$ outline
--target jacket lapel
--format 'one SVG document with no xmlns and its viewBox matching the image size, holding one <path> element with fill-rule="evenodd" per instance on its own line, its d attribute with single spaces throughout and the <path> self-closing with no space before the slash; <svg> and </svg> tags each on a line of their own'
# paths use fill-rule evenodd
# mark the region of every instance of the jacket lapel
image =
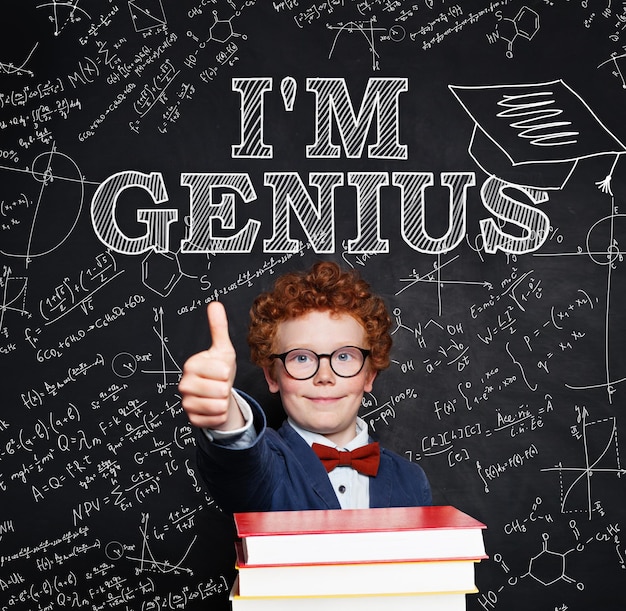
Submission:
<svg viewBox="0 0 626 611">
<path fill-rule="evenodd" d="M 280 428 L 278 432 L 294 455 L 302 467 L 304 477 L 306 477 L 311 487 L 320 499 L 322 506 L 328 509 L 340 509 L 341 507 L 322 463 L 304 439 L 285 421 Z"/>
<path fill-rule="evenodd" d="M 390 457 L 386 455 L 385 451 L 381 448 L 380 463 L 378 474 L 374 477 L 370 478 L 370 486 L 369 490 L 370 496 L 370 507 L 389 507 L 392 503 L 392 461 Z"/>
</svg>

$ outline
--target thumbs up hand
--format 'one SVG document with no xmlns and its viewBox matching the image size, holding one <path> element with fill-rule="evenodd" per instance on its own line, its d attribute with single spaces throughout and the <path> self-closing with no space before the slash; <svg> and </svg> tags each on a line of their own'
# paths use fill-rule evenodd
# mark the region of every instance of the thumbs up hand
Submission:
<svg viewBox="0 0 626 611">
<path fill-rule="evenodd" d="M 210 348 L 192 356 L 185 362 L 181 379 L 178 387 L 182 397 L 182 404 L 191 423 L 198 427 L 219 430 L 234 430 L 244 425 L 244 419 L 231 393 L 236 371 L 236 353 L 229 336 L 227 316 L 223 305 L 219 302 L 211 302 L 206 310 L 212 341 Z"/>
</svg>

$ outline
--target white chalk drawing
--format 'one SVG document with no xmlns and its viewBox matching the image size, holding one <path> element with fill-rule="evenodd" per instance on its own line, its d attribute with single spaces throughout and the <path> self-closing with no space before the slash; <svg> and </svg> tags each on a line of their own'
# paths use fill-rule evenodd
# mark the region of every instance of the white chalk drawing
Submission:
<svg viewBox="0 0 626 611">
<path fill-rule="evenodd" d="M 614 213 L 599 219 L 587 231 L 584 249 L 581 245 L 575 250 L 557 252 L 533 253 L 537 257 L 583 257 L 588 258 L 596 265 L 606 267 L 606 284 L 604 318 L 604 378 L 603 382 L 576 383 L 566 383 L 566 387 L 573 390 L 605 389 L 609 404 L 613 403 L 613 395 L 619 385 L 626 381 L 625 375 L 616 376 L 612 373 L 611 360 L 611 348 L 612 344 L 611 321 L 612 314 L 611 301 L 615 282 L 614 275 L 619 266 L 624 260 L 625 253 L 620 246 L 620 236 L 618 221 L 622 222 L 626 219 L 626 215 Z M 615 199 L 611 194 L 610 209 L 613 211 L 617 210 Z M 597 248 L 596 243 L 607 245 L 604 250 Z M 595 308 L 593 300 L 588 299 L 591 308 Z M 622 234 L 624 228 L 622 224 Z"/>
<path fill-rule="evenodd" d="M 613 72 L 615 76 L 619 78 L 622 88 L 626 90 L 626 81 L 623 73 L 621 68 L 621 64 L 624 59 L 626 59 L 626 54 L 612 54 L 610 58 L 599 64 L 598 67 L 599 68 L 609 64 L 613 64 Z"/>
<path fill-rule="evenodd" d="M 232 25 L 232 20 L 240 15 L 237 11 L 227 19 L 219 19 L 218 11 L 214 10 L 213 13 L 214 23 L 209 27 L 206 42 L 213 40 L 219 43 L 225 43 L 234 37 L 241 37 L 243 41 L 247 39 L 247 35 L 235 32 L 235 31 Z"/>
<path fill-rule="evenodd" d="M 151 328 L 160 342 L 159 358 L 160 366 L 158 369 L 142 369 L 140 373 L 156 375 L 160 380 L 157 384 L 158 391 L 162 393 L 170 387 L 176 386 L 182 372 L 181 368 L 172 354 L 167 345 L 169 340 L 164 331 L 163 314 L 163 308 L 155 309 L 154 316 L 155 325 Z"/>
<path fill-rule="evenodd" d="M 489 42 L 494 42 L 500 38 L 507 43 L 506 58 L 513 58 L 514 54 L 513 48 L 515 43 L 518 38 L 522 38 L 530 42 L 540 30 L 540 18 L 537 12 L 527 6 L 522 6 L 514 17 L 502 16 L 498 23 L 496 32 L 488 36 Z"/>
<path fill-rule="evenodd" d="M 177 253 L 156 253 L 152 251 L 142 260 L 142 284 L 159 295 L 165 297 L 169 295 L 183 275 Z"/>
<path fill-rule="evenodd" d="M 144 32 L 156 28 L 162 28 L 167 25 L 167 21 L 162 2 L 162 0 L 128 0 L 128 5 L 134 28 L 138 32 Z"/>
<path fill-rule="evenodd" d="M 77 225 L 84 202 L 86 181 L 79 167 L 72 158 L 58 151 L 53 143 L 49 152 L 39 154 L 34 160 L 32 167 L 24 169 L 0 166 L 0 170 L 28 173 L 40 184 L 32 217 L 23 237 L 23 243 L 14 248 L 0 248 L 0 253 L 6 256 L 24 259 L 27 267 L 31 263 L 33 258 L 44 256 L 56 250 L 66 242 Z M 48 226 L 40 226 L 38 218 L 42 212 L 42 208 L 54 206 L 54 199 L 62 196 L 57 185 L 63 190 L 62 195 L 67 204 L 63 209 L 65 221 L 56 226 L 57 231 L 61 228 L 61 233 L 50 232 Z M 69 192 L 71 185 L 76 185 Z"/>
<path fill-rule="evenodd" d="M 327 29 L 336 31 L 328 57 L 330 60 L 335 52 L 340 37 L 346 34 L 351 35 L 355 33 L 361 38 L 364 39 L 371 57 L 371 64 L 372 70 L 380 70 L 379 63 L 380 56 L 376 49 L 376 37 L 381 32 L 387 31 L 387 28 L 375 26 L 376 18 L 374 17 L 366 22 L 360 22 L 352 21 L 335 25 L 327 25 Z M 401 35 L 401 30 L 395 30 L 395 36 Z"/>
<path fill-rule="evenodd" d="M 0 62 L 0 74 L 4 74 L 11 75 L 15 74 L 20 75 L 34 76 L 34 73 L 30 70 L 26 68 L 26 66 L 37 49 L 39 43 L 35 43 L 25 59 L 18 65 L 10 61 L 8 62 Z"/>
<path fill-rule="evenodd" d="M 365 44 L 371 58 L 371 71 L 380 71 L 380 54 L 376 47 L 377 41 L 389 41 L 395 43 L 401 43 L 407 36 L 407 32 L 404 26 L 396 24 L 389 27 L 374 25 L 378 23 L 375 15 L 367 21 L 350 21 L 345 23 L 341 22 L 333 25 L 329 24 L 326 25 L 327 29 L 335 32 L 329 53 L 327 58 L 332 59 L 334 55 L 338 54 L 338 50 L 343 40 L 346 36 L 353 38 Z"/>
<path fill-rule="evenodd" d="M 558 552 L 548 549 L 549 535 L 545 532 L 542 536 L 542 547 L 541 551 L 530 559 L 529 564 L 528 572 L 520 576 L 522 578 L 527 576 L 532 578 L 542 585 L 547 586 L 553 585 L 560 580 L 570 583 L 576 583 L 576 580 L 566 574 L 566 560 L 568 555 L 576 550 L 576 548 L 571 548 L 565 552 Z M 577 582 L 578 589 L 583 589 L 585 585 L 581 582 Z"/>
<path fill-rule="evenodd" d="M 27 316 L 28 312 L 26 308 L 26 298 L 28 282 L 28 277 L 14 276 L 10 267 L 5 267 L 0 282 L 0 335 L 5 331 L 5 318 L 10 313 L 16 313 L 22 316 Z"/>
<path fill-rule="evenodd" d="M 603 474 L 612 475 L 618 478 L 626 474 L 626 470 L 621 465 L 618 435 L 617 422 L 615 417 L 588 422 L 588 410 L 583 407 L 578 409 L 578 421 L 574 431 L 582 444 L 583 466 L 566 466 L 560 462 L 554 467 L 541 469 L 544 473 L 553 471 L 559 473 L 561 496 L 560 503 L 562 513 L 586 513 L 589 520 L 592 519 L 595 499 L 592 488 L 594 476 L 598 477 Z"/>
<path fill-rule="evenodd" d="M 617 159 L 626 152 L 626 147 L 612 134 L 580 96 L 560 79 L 548 82 L 508 85 L 474 86 L 448 85 L 451 91 L 474 122 L 468 153 L 487 175 L 494 175 L 513 184 L 548 190 L 563 189 L 580 160 L 600 156 L 616 157 L 606 177 L 596 183 L 607 193 L 610 189 L 610 181 Z"/>
<path fill-rule="evenodd" d="M 54 35 L 58 37 L 67 25 L 78 21 L 82 18 L 91 19 L 89 13 L 79 6 L 80 0 L 69 0 L 65 1 L 53 0 L 52 1 L 39 4 L 36 8 L 41 9 L 49 9 L 51 12 L 51 19 L 54 25 Z"/>
<path fill-rule="evenodd" d="M 111 560 L 117 561 L 123 558 L 137 563 L 136 570 L 140 573 L 147 572 L 161 574 L 178 574 L 182 573 L 193 574 L 193 571 L 185 566 L 185 560 L 191 551 L 198 535 L 194 535 L 185 550 L 183 550 L 181 557 L 176 561 L 172 561 L 167 558 L 158 558 L 156 549 L 157 545 L 149 531 L 150 519 L 150 514 L 143 514 L 140 532 L 141 536 L 140 555 L 134 556 L 127 554 L 126 546 L 116 541 L 109 542 L 105 548 L 107 557 Z M 166 553 L 170 551 L 169 548 Z"/>
<path fill-rule="evenodd" d="M 132 376 L 137 370 L 137 361 L 133 354 L 126 352 L 122 352 L 113 357 L 111 365 L 112 369 L 117 376 L 121 378 L 127 378 Z"/>
<path fill-rule="evenodd" d="M 400 290 L 396 291 L 395 295 L 397 296 L 412 288 L 424 283 L 433 285 L 436 290 L 439 316 L 442 316 L 442 289 L 447 285 L 458 285 L 477 286 L 489 289 L 492 287 L 490 282 L 481 280 L 464 280 L 444 279 L 441 273 L 444 268 L 450 265 L 459 259 L 459 255 L 456 255 L 449 259 L 443 262 L 439 254 L 432 265 L 432 270 L 420 273 L 415 270 L 407 277 L 400 278 L 400 282 L 404 285 Z"/>
</svg>

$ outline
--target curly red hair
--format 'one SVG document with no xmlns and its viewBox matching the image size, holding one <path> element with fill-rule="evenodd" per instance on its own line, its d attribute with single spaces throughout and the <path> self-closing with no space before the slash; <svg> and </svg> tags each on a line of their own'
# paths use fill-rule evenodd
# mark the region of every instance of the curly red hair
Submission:
<svg viewBox="0 0 626 611">
<path fill-rule="evenodd" d="M 344 271 L 334 262 L 325 261 L 316 263 L 309 271 L 286 273 L 277 279 L 272 290 L 260 294 L 255 300 L 250 311 L 250 323 L 248 338 L 252 361 L 262 367 L 269 367 L 273 361 L 271 356 L 278 325 L 283 321 L 295 318 L 315 310 L 329 311 L 338 314 L 348 314 L 354 318 L 365 328 L 372 367 L 376 372 L 388 367 L 392 341 L 389 331 L 391 320 L 383 299 L 371 292 L 369 284 L 354 270 Z"/>
</svg>

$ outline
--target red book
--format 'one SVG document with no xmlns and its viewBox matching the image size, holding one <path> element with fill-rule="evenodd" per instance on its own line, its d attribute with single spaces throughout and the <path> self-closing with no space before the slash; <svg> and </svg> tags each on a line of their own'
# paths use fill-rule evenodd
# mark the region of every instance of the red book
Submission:
<svg viewBox="0 0 626 611">
<path fill-rule="evenodd" d="M 464 560 L 478 560 L 486 558 L 482 531 L 487 526 L 452 506 L 430 506 L 426 507 L 400 507 L 353 510 L 325 510 L 237 513 L 234 517 L 238 535 L 242 540 L 245 565 L 332 563 L 357 563 L 383 561 Z"/>
</svg>

